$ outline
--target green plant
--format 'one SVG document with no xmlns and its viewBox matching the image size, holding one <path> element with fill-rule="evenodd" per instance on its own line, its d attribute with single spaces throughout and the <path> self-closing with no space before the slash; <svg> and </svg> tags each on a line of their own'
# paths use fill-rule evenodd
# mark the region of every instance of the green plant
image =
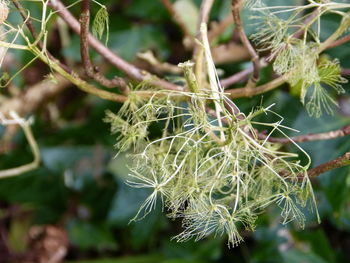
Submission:
<svg viewBox="0 0 350 263">
<path fill-rule="evenodd" d="M 287 81 L 297 94 L 311 116 L 320 117 L 323 111 L 331 114 L 336 100 L 327 88 L 338 93 L 345 92 L 341 85 L 347 81 L 342 75 L 339 61 L 322 54 L 326 50 L 342 41 L 342 37 L 350 25 L 349 12 L 350 4 L 331 1 L 307 1 L 305 5 L 287 6 L 270 6 L 261 1 L 232 1 L 233 17 L 241 45 L 253 62 L 253 67 L 239 74 L 247 73 L 248 80 L 245 87 L 225 90 L 219 79 L 211 49 L 214 33 L 207 34 L 208 17 L 214 1 L 203 0 L 198 18 L 199 24 L 196 40 L 191 37 L 185 22 L 180 20 L 169 1 L 163 1 L 184 32 L 184 40 L 193 39 L 183 46 L 194 49 L 192 60 L 178 64 L 183 72 L 172 82 L 146 72 L 127 62 L 107 48 L 109 27 L 107 8 L 96 2 L 100 7 L 92 24 L 92 32 L 95 37 L 89 35 L 90 17 L 90 1 L 82 0 L 79 23 L 69 12 L 61 1 L 34 1 L 40 8 L 42 17 L 33 17 L 21 7 L 18 1 L 12 1 L 23 18 L 23 23 L 14 26 L 7 19 L 7 2 L 0 1 L 0 7 L 5 10 L 0 20 L 5 31 L 0 42 L 2 48 L 29 52 L 34 57 L 3 85 L 8 85 L 20 73 L 38 59 L 45 63 L 51 72 L 60 74 L 83 91 L 124 105 L 117 114 L 109 111 L 105 120 L 111 124 L 112 132 L 119 135 L 116 147 L 119 152 L 129 151 L 133 162 L 127 183 L 132 187 L 150 189 L 150 194 L 133 220 L 142 219 L 154 209 L 159 199 L 170 218 L 182 220 L 184 231 L 175 237 L 177 241 L 185 241 L 193 237 L 198 240 L 209 235 L 227 235 L 229 246 L 236 246 L 242 239 L 240 232 L 242 227 L 248 230 L 254 230 L 257 217 L 270 205 L 275 204 L 281 208 L 282 223 L 286 223 L 295 220 L 304 228 L 305 218 L 302 209 L 306 207 L 317 212 L 316 203 L 309 175 L 315 176 L 330 169 L 347 165 L 348 155 L 327 163 L 315 170 L 310 170 L 311 159 L 285 132 L 288 128 L 282 124 L 283 117 L 272 111 L 272 106 L 252 108 L 249 114 L 244 114 L 230 98 L 254 96 L 276 88 Z M 47 50 L 48 24 L 57 15 L 65 20 L 80 37 L 80 51 L 84 71 L 93 84 L 57 59 Z M 90 46 L 118 69 L 124 72 L 129 79 L 117 77 L 108 79 L 94 67 L 89 55 Z M 255 48 L 245 33 L 240 14 L 243 4 L 262 27 L 249 37 L 255 44 Z M 338 28 L 324 40 L 321 36 L 321 20 L 327 14 L 334 14 L 340 17 Z M 270 63 L 278 77 L 259 86 L 261 68 Z M 162 71 L 179 72 L 175 65 L 161 63 L 152 57 L 152 63 Z M 283 147 L 285 143 L 293 143 L 304 156 L 306 163 L 302 163 L 298 154 L 290 152 Z M 267 113 L 279 118 L 277 122 L 265 123 L 258 119 Z M 161 127 L 161 134 L 157 137 L 150 133 L 153 124 Z M 311 135 L 312 139 L 329 138 L 334 135 Z M 106 38 L 105 45 L 95 38 L 102 39 L 105 34 Z M 118 93 L 108 89 L 119 87 Z M 310 136 L 296 139 L 311 140 Z M 260 129 L 269 129 L 267 135 Z M 283 137 L 273 137 L 277 132 Z M 260 58 L 264 51 L 268 56 Z M 38 34 L 33 23 L 40 29 Z M 339 135 L 346 136 L 347 130 Z M 75 1 L 69 7 L 79 4 Z M 49 74 L 51 80 L 55 74 Z M 238 84 L 236 80 L 229 84 Z"/>
<path fill-rule="evenodd" d="M 193 64 L 188 62 L 179 65 L 184 71 L 185 81 L 191 92 L 169 92 L 162 90 L 154 91 L 150 99 L 140 98 L 131 90 L 129 98 L 117 115 L 108 112 L 106 121 L 111 123 L 113 133 L 120 132 L 117 148 L 123 151 L 131 149 L 133 162 L 129 176 L 128 185 L 137 188 L 149 188 L 151 192 L 133 220 L 141 219 L 154 209 L 158 198 L 167 211 L 169 217 L 182 219 L 184 231 L 174 238 L 179 241 L 185 241 L 193 237 L 198 240 L 211 234 L 228 236 L 228 244 L 235 247 L 242 239 L 239 233 L 240 226 L 244 226 L 247 230 L 253 230 L 258 215 L 269 205 L 274 203 L 281 207 L 281 214 L 285 223 L 296 219 L 303 228 L 305 220 L 300 208 L 306 206 L 311 199 L 309 207 L 313 211 L 316 207 L 311 184 L 307 172 L 310 162 L 304 165 L 299 162 L 296 154 L 280 151 L 280 145 L 268 142 L 269 135 L 264 139 L 259 139 L 254 126 L 271 126 L 273 131 L 279 131 L 283 134 L 282 120 L 275 123 L 262 123 L 254 120 L 258 115 L 266 113 L 274 114 L 271 110 L 260 107 L 246 116 L 237 110 L 236 106 L 225 94 L 219 83 L 206 38 L 206 27 L 203 23 L 202 30 L 206 69 L 208 82 L 199 86 L 192 68 Z M 160 123 L 163 131 L 161 138 L 149 139 L 147 132 L 151 123 Z M 208 105 L 215 105 L 212 115 Z M 145 84 L 142 88 L 150 89 Z M 178 97 L 182 100 L 173 99 Z"/>
</svg>

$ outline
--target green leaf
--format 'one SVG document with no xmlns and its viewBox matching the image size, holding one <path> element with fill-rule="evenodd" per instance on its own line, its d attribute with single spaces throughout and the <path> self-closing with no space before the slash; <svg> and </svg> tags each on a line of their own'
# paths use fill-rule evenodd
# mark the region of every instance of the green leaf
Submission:
<svg viewBox="0 0 350 263">
<path fill-rule="evenodd" d="M 327 261 L 323 260 L 323 259 L 312 252 L 310 251 L 306 252 L 297 250 L 296 249 L 292 249 L 282 253 L 282 255 L 284 259 L 283 263 L 302 263 L 300 262 L 307 263 L 327 263 Z"/>
<path fill-rule="evenodd" d="M 107 228 L 105 224 L 90 224 L 90 223 L 77 220 L 72 220 L 68 223 L 67 230 L 68 228 L 69 239 L 74 245 L 78 247 L 82 250 L 86 250 L 96 248 L 99 250 L 107 250 L 105 249 L 114 250 L 117 248 L 117 244 L 112 234 L 111 229 Z"/>
<path fill-rule="evenodd" d="M 195 35 L 197 30 L 197 25 L 198 21 L 199 11 L 197 7 L 192 0 L 176 0 L 173 6 L 176 11 L 176 12 L 180 19 L 181 19 L 192 34 L 193 35 Z M 185 12 L 183 11 L 186 10 Z"/>
<path fill-rule="evenodd" d="M 306 243 L 310 245 L 313 252 L 324 259 L 325 260 L 330 263 L 335 261 L 335 253 L 325 233 L 322 229 L 315 229 L 317 230 L 307 231 L 301 231 L 294 234 L 297 238 L 299 242 L 301 241 Z"/>
<path fill-rule="evenodd" d="M 96 14 L 94 19 L 93 21 L 92 30 L 92 34 L 96 37 L 94 38 L 102 39 L 104 33 L 106 30 L 106 38 L 105 43 L 107 44 L 109 36 L 109 14 L 106 7 L 105 6 L 101 6 L 101 7 Z"/>
</svg>

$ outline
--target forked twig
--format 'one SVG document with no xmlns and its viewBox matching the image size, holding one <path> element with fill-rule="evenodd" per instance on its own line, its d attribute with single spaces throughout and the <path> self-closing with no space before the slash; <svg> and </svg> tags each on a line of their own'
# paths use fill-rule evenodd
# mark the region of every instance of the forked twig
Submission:
<svg viewBox="0 0 350 263">
<path fill-rule="evenodd" d="M 103 76 L 100 72 L 96 71 L 90 59 L 89 50 L 89 46 L 88 39 L 89 35 L 90 15 L 90 0 L 83 0 L 82 3 L 80 19 L 81 34 L 80 35 L 80 48 L 81 56 L 84 68 L 87 75 L 102 85 L 106 87 L 111 88 L 119 87 L 123 90 L 127 89 L 127 85 L 123 78 L 117 77 L 111 80 Z"/>
</svg>

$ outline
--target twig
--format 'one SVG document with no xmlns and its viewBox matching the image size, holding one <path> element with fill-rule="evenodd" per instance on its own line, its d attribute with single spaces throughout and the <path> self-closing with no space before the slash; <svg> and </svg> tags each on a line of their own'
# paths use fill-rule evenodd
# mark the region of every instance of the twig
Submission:
<svg viewBox="0 0 350 263">
<path fill-rule="evenodd" d="M 343 155 L 344 156 L 339 157 L 336 159 L 329 161 L 318 166 L 309 170 L 308 169 L 308 174 L 310 177 L 314 177 L 319 176 L 319 175 L 329 171 L 332 170 L 346 166 L 350 165 L 350 152 L 348 152 Z"/>
<path fill-rule="evenodd" d="M 140 60 L 141 59 L 149 64 L 152 68 L 153 72 L 160 73 L 160 74 L 165 73 L 180 74 L 182 73 L 182 69 L 176 65 L 171 64 L 166 62 L 160 62 L 155 56 L 151 50 L 142 53 L 138 53 L 137 56 Z"/>
<path fill-rule="evenodd" d="M 253 73 L 254 67 L 250 67 L 235 74 L 231 76 L 221 80 L 220 82 L 223 87 L 227 87 L 233 84 L 243 81 L 247 80 L 249 77 L 249 75 Z M 267 66 L 268 64 L 265 57 L 263 57 L 260 61 L 260 67 L 263 68 Z"/>
<path fill-rule="evenodd" d="M 350 74 L 350 69 L 346 68 L 344 68 L 341 70 L 341 74 L 344 76 L 349 76 Z"/>
<path fill-rule="evenodd" d="M 11 112 L 10 114 L 13 119 L 14 123 L 13 124 L 17 124 L 21 126 L 27 139 L 34 157 L 33 161 L 31 163 L 20 166 L 13 168 L 2 170 L 0 170 L 0 178 L 5 178 L 19 175 L 37 168 L 40 162 L 40 153 L 39 148 L 34 137 L 30 128 L 30 126 L 29 121 L 21 119 L 19 117 L 15 112 Z M 7 120 L 3 119 L 3 117 L 0 121 L 1 123 L 6 125 L 7 121 L 11 122 L 11 120 Z M 11 124 L 11 123 L 7 124 L 7 125 L 11 125 Z"/>
<path fill-rule="evenodd" d="M 347 35 L 335 41 L 331 44 L 328 47 L 328 49 L 336 47 L 341 45 L 349 41 L 350 41 L 350 34 Z"/>
<path fill-rule="evenodd" d="M 343 137 L 349 135 L 350 135 L 350 124 L 338 130 L 328 132 L 313 134 L 309 134 L 286 138 L 267 137 L 267 135 L 260 133 L 258 135 L 260 139 L 266 139 L 271 142 L 273 142 L 285 144 L 291 143 L 292 141 L 297 142 L 307 142 L 312 141 L 327 140 L 334 139 L 339 137 Z"/>
<path fill-rule="evenodd" d="M 44 46 L 42 42 L 39 38 L 40 37 L 38 33 L 37 33 L 31 18 L 28 16 L 23 7 L 19 2 L 18 0 L 12 0 L 13 3 L 18 10 L 24 21 L 26 25 L 34 39 L 34 43 L 36 43 L 39 48 L 43 50 Z M 57 59 L 47 50 L 45 52 L 50 59 L 55 61 L 59 63 L 62 68 L 67 72 L 72 72 L 72 70 L 66 65 L 62 63 Z"/>
<path fill-rule="evenodd" d="M 252 76 L 248 82 L 247 87 L 248 88 L 256 87 L 255 86 L 257 82 L 260 78 L 260 64 L 259 57 L 257 53 L 251 44 L 246 34 L 245 34 L 240 15 L 240 10 L 242 2 L 241 0 L 232 0 L 232 9 L 233 19 L 235 23 L 235 27 L 238 32 L 241 41 L 248 51 L 251 57 L 253 64 L 253 72 Z"/>
<path fill-rule="evenodd" d="M 38 35 L 35 28 L 33 23 L 31 19 L 28 17 L 26 12 L 25 11 L 25 10 L 19 2 L 18 0 L 12 0 L 12 1 L 14 5 L 18 10 L 20 13 L 20 14 L 25 22 L 26 25 L 34 39 L 35 40 L 37 40 L 38 36 Z M 39 41 L 38 45 L 42 48 L 42 43 L 43 42 Z"/>
<path fill-rule="evenodd" d="M 88 38 L 89 34 L 90 14 L 90 0 L 83 0 L 82 3 L 80 19 L 81 34 L 80 35 L 80 48 L 81 56 L 84 68 L 87 76 L 93 79 L 102 85 L 109 88 L 119 87 L 124 90 L 128 87 L 126 83 L 121 77 L 115 77 L 114 79 L 110 80 L 104 77 L 100 72 L 96 71 L 90 59 Z"/>
<path fill-rule="evenodd" d="M 350 18 L 346 18 L 346 20 L 343 20 L 335 32 L 330 36 L 323 42 L 320 44 L 318 53 L 319 52 L 320 53 L 331 47 L 346 30 L 348 30 L 349 21 L 348 19 Z"/>
<path fill-rule="evenodd" d="M 231 89 L 226 90 L 225 93 L 229 93 L 231 98 L 250 97 L 264 93 L 274 89 L 286 82 L 286 78 L 283 76 L 281 76 L 267 83 L 262 85 L 255 88 L 247 87 L 243 88 Z"/>
<path fill-rule="evenodd" d="M 178 86 L 165 80 L 157 79 L 157 77 L 153 76 L 149 73 L 141 70 L 136 67 L 123 59 L 113 52 L 102 43 L 95 38 L 90 34 L 88 36 L 88 42 L 97 52 L 114 66 L 121 70 L 134 80 L 141 82 L 144 81 L 148 81 L 152 85 L 161 87 L 165 89 L 182 91 L 183 87 Z M 48 4 L 55 10 L 56 10 L 58 14 L 71 28 L 76 34 L 80 35 L 80 24 L 75 18 L 59 0 L 50 0 Z"/>
<path fill-rule="evenodd" d="M 227 78 L 221 80 L 220 82 L 223 87 L 227 87 L 238 82 L 244 81 L 244 80 L 248 79 L 249 75 L 253 72 L 253 67 L 250 67 L 250 68 L 243 70 Z"/>
</svg>

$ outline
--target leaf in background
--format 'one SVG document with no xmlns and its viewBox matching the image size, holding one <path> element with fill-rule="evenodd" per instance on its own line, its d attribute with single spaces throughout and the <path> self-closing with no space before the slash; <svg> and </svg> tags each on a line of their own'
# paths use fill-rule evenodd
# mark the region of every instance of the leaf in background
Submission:
<svg viewBox="0 0 350 263">
<path fill-rule="evenodd" d="M 156 247 L 157 241 L 158 232 L 163 229 L 168 224 L 159 206 L 156 210 L 151 213 L 140 222 L 133 222 L 130 224 L 131 230 L 131 243 L 134 249 L 139 250 L 142 246 L 147 245 L 147 247 Z"/>
<path fill-rule="evenodd" d="M 70 241 L 81 250 L 86 250 L 90 249 L 95 248 L 99 250 L 114 250 L 117 248 L 117 244 L 110 229 L 105 225 L 103 223 L 99 224 L 93 224 L 75 219 L 69 221 L 67 227 L 68 232 Z"/>
<path fill-rule="evenodd" d="M 164 238 L 162 242 L 162 246 L 161 250 L 165 257 L 170 259 L 177 259 L 173 261 L 176 262 L 199 262 L 197 263 L 213 262 L 217 261 L 221 256 L 223 252 L 221 244 L 223 244 L 223 240 L 219 238 L 215 239 L 210 238 L 206 240 L 202 240 L 201 242 L 196 242 L 193 240 L 188 241 L 185 243 L 181 243 L 173 241 Z M 174 262 L 171 260 L 169 260 L 169 262 Z"/>
<path fill-rule="evenodd" d="M 135 216 L 141 205 L 147 197 L 149 193 L 143 189 L 138 189 L 136 190 L 131 188 L 121 181 L 119 181 L 118 184 L 119 186 L 117 192 L 114 197 L 110 210 L 108 214 L 107 219 L 110 225 L 122 226 L 126 226 L 133 217 Z M 138 222 L 141 224 L 143 222 Z"/>
<path fill-rule="evenodd" d="M 137 53 L 151 49 L 156 51 L 158 57 L 163 61 L 169 53 L 169 47 L 166 43 L 165 34 L 159 26 L 139 25 L 134 25 L 127 29 L 122 31 L 114 32 L 110 34 L 110 48 L 115 51 L 126 60 L 131 61 L 135 59 Z"/>
<path fill-rule="evenodd" d="M 328 261 L 323 260 L 323 259 L 315 254 L 311 251 L 306 252 L 297 250 L 296 249 L 292 249 L 282 253 L 282 255 L 284 259 L 283 263 L 328 263 Z"/>
<path fill-rule="evenodd" d="M 181 19 L 192 34 L 194 37 L 195 33 L 196 35 L 199 12 L 199 11 L 197 7 L 192 0 L 177 0 L 173 5 L 176 12 L 180 19 Z"/>
<path fill-rule="evenodd" d="M 321 257 L 326 261 L 330 263 L 335 261 L 336 258 L 335 253 L 329 242 L 329 241 L 323 229 L 317 229 L 310 231 L 311 230 L 299 231 L 293 234 L 298 240 L 298 242 L 303 242 L 304 246 L 307 244 L 309 245 L 311 250 L 316 254 Z"/>
</svg>

